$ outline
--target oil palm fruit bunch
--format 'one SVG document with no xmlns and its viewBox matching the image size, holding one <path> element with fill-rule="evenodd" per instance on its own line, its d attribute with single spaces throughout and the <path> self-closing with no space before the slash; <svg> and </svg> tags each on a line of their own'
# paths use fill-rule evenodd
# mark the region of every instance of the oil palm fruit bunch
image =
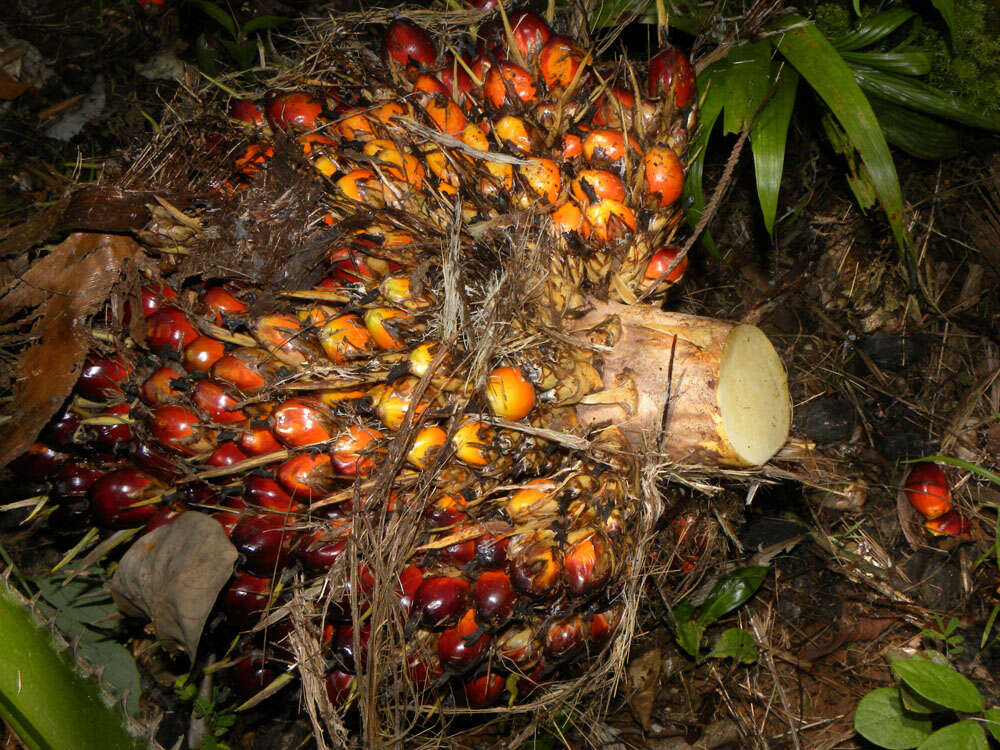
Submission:
<svg viewBox="0 0 1000 750">
<path fill-rule="evenodd" d="M 369 85 L 351 90 L 278 92 L 261 101 L 239 100 L 232 104 L 231 115 L 263 134 L 285 129 L 297 137 L 333 197 L 379 210 L 388 207 L 421 215 L 440 227 L 452 224 L 457 209 L 466 223 L 485 225 L 514 211 L 537 227 L 536 241 L 550 248 L 546 270 L 550 308 L 559 311 L 577 304 L 581 292 L 633 303 L 640 294 L 656 299 L 683 274 L 682 259 L 664 269 L 662 261 L 679 228 L 688 140 L 697 120 L 694 71 L 683 53 L 669 46 L 652 58 L 645 75 L 626 60 L 599 64 L 590 48 L 556 32 L 539 14 L 523 9 L 506 15 L 502 10 L 470 33 L 456 34 L 437 44 L 422 27 L 401 18 L 385 29 L 381 54 L 385 67 L 369 73 Z M 236 161 L 243 178 L 255 176 L 275 151 L 265 138 L 251 143 Z"/>
<path fill-rule="evenodd" d="M 128 298 L 126 321 L 114 306 L 94 321 L 94 345 L 71 397 L 10 471 L 48 501 L 53 530 L 159 528 L 188 511 L 210 513 L 240 553 L 232 579 L 219 596 L 213 628 L 238 645 L 229 653 L 231 681 L 247 695 L 266 689 L 299 655 L 285 636 L 306 627 L 321 651 L 327 697 L 336 705 L 356 705 L 363 684 L 389 670 L 426 697 L 480 708 L 532 695 L 545 682 L 579 672 L 621 635 L 644 506 L 638 499 L 640 452 L 710 466 L 762 464 L 782 445 L 789 429 L 788 392 L 782 365 L 760 330 L 631 304 L 644 294 L 656 299 L 683 274 L 685 259 L 675 246 L 686 146 L 695 118 L 694 74 L 681 52 L 664 49 L 646 66 L 599 63 L 587 46 L 557 33 L 540 15 L 499 10 L 474 35 L 458 30 L 437 46 L 425 30 L 402 18 L 388 25 L 377 54 L 359 54 L 364 73 L 328 71 L 329 81 L 230 103 L 242 139 L 198 218 L 161 206 L 136 234 L 159 263 Z M 305 179 L 311 199 L 309 274 L 254 274 L 278 249 L 258 243 L 229 275 L 210 255 L 212 212 L 233 204 L 241 222 L 267 223 L 268 207 L 240 202 L 255 190 Z M 299 596 L 313 597 L 305 624 L 284 619 Z M 199 273 L 186 273 L 181 258 L 203 252 Z"/>
</svg>

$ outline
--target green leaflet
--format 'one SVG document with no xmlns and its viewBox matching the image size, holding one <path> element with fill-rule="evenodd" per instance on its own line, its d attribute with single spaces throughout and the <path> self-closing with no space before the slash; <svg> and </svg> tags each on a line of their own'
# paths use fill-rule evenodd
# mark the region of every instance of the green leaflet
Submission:
<svg viewBox="0 0 1000 750">
<path fill-rule="evenodd" d="M 62 750 L 69 747 L 78 750 L 120 750 L 144 747 L 145 743 L 131 736 L 126 729 L 124 714 L 106 704 L 95 682 L 82 676 L 74 669 L 66 655 L 58 651 L 50 635 L 37 624 L 24 606 L 13 597 L 5 582 L 0 582 L 0 681 L 0 713 L 30 750 Z"/>
<path fill-rule="evenodd" d="M 961 153 L 961 134 L 954 128 L 939 121 L 874 97 L 870 101 L 888 142 L 916 157 L 935 160 L 951 158 Z"/>
<path fill-rule="evenodd" d="M 770 62 L 771 48 L 766 39 L 735 47 L 729 54 L 730 67 L 726 75 L 726 97 L 724 107 L 723 129 L 725 133 L 739 133 L 748 124 L 769 91 L 772 80 L 770 73 Z"/>
<path fill-rule="evenodd" d="M 930 0 L 935 8 L 939 11 L 947 26 L 954 43 L 954 0 Z"/>
<path fill-rule="evenodd" d="M 973 683 L 950 667 L 937 664 L 921 658 L 899 659 L 892 663 L 892 669 L 904 683 L 922 697 L 958 712 L 971 713 L 983 711 L 983 699 Z"/>
<path fill-rule="evenodd" d="M 911 714 L 905 711 L 900 701 L 900 697 L 898 688 L 887 687 L 872 690 L 861 699 L 855 712 L 854 727 L 863 737 L 879 747 L 891 750 L 903 750 L 916 747 L 932 733 L 932 723 L 930 719 L 920 715 Z"/>
<path fill-rule="evenodd" d="M 902 198 L 898 177 L 887 143 L 870 104 L 844 60 L 813 23 L 800 16 L 792 15 L 783 20 L 786 27 L 796 26 L 770 38 L 772 42 L 783 56 L 792 64 L 830 108 L 859 153 L 887 217 L 901 255 L 907 258 L 908 264 L 912 257 L 912 244 L 904 228 Z"/>
<path fill-rule="evenodd" d="M 874 95 L 914 110 L 987 130 L 1000 131 L 1000 115 L 987 114 L 956 96 L 944 92 L 921 81 L 880 71 L 864 65 L 854 65 L 852 68 L 854 77 L 862 89 Z"/>
<path fill-rule="evenodd" d="M 896 8 L 881 13 L 871 18 L 860 20 L 852 31 L 831 41 L 836 49 L 842 51 L 852 51 L 867 47 L 885 38 L 903 24 L 915 16 L 914 12 L 900 8 Z"/>
<path fill-rule="evenodd" d="M 691 142 L 690 151 L 693 156 L 689 161 L 684 187 L 683 200 L 688 207 L 686 213 L 690 226 L 696 226 L 704 211 L 704 200 L 702 180 L 706 147 L 716 122 L 722 111 L 727 92 L 726 73 L 729 69 L 728 63 L 723 62 L 712 64 L 698 75 L 698 90 L 703 93 L 699 109 L 700 121 L 696 136 Z M 702 237 L 702 244 L 714 258 L 722 258 L 710 234 L 707 230 Z"/>
<path fill-rule="evenodd" d="M 931 69 L 931 57 L 924 51 L 910 51 L 908 52 L 843 52 L 842 57 L 850 64 L 858 64 L 888 72 L 914 76 L 926 75 Z"/>
<path fill-rule="evenodd" d="M 938 730 L 932 734 L 918 746 L 918 750 L 989 750 L 986 735 L 982 725 L 973 721 L 967 720 L 955 723 Z"/>
<path fill-rule="evenodd" d="M 799 74 L 790 66 L 781 67 L 778 63 L 771 63 L 770 80 L 779 79 L 771 98 L 762 110 L 751 128 L 750 137 L 753 154 L 758 197 L 767 230 L 772 237 L 777 210 L 777 206 L 789 125 L 794 106 L 799 78 Z"/>
</svg>

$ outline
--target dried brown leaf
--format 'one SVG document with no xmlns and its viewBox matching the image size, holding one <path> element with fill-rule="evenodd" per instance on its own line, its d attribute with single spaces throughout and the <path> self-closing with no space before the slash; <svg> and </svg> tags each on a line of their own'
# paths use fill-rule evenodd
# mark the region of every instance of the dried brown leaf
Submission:
<svg viewBox="0 0 1000 750">
<path fill-rule="evenodd" d="M 644 729 L 649 731 L 652 712 L 658 688 L 658 683 L 662 665 L 662 657 L 659 649 L 654 648 L 633 660 L 628 666 L 629 688 L 629 704 L 635 718 Z"/>
<path fill-rule="evenodd" d="M 123 262 L 141 252 L 139 245 L 129 237 L 93 234 L 73 234 L 0 291 L 0 319 L 10 322 L 22 314 L 25 327 L 30 325 L 29 336 L 37 342 L 19 354 L 16 361 L 14 394 L 5 411 L 10 418 L 0 432 L 0 467 L 28 449 L 48 420 L 64 401 L 78 378 L 89 345 L 83 329 L 87 317 L 93 314 L 106 299 L 121 270 Z"/>
<path fill-rule="evenodd" d="M 206 621 L 221 590 L 231 576 L 238 554 L 219 523 L 209 515 L 193 511 L 183 513 L 172 523 L 155 530 L 137 540 L 124 555 L 110 584 L 111 591 L 116 603 L 126 614 L 150 618 L 157 637 L 169 645 L 182 647 L 193 660 Z"/>
</svg>

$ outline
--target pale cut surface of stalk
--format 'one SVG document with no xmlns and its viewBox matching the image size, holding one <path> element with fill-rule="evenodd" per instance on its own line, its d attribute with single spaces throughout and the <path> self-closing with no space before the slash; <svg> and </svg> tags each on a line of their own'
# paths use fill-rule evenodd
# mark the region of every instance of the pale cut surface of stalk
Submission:
<svg viewBox="0 0 1000 750">
<path fill-rule="evenodd" d="M 665 459 L 687 465 L 746 467 L 764 465 L 787 441 L 792 416 L 786 371 L 770 340 L 758 327 L 678 313 L 667 313 L 648 306 L 628 306 L 610 302 L 593 302 L 593 309 L 581 319 L 579 329 L 595 325 L 614 315 L 621 321 L 621 336 L 605 359 L 604 388 L 617 388 L 631 380 L 636 394 L 635 404 L 607 403 L 578 405 L 577 411 L 585 424 L 594 425 L 610 422 L 622 428 L 635 449 L 659 449 Z"/>
</svg>

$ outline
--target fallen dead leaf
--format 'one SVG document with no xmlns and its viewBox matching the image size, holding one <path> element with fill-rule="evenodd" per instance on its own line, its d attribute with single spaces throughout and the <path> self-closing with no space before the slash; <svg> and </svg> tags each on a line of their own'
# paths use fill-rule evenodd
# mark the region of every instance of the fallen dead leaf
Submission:
<svg viewBox="0 0 1000 750">
<path fill-rule="evenodd" d="M 662 664 L 662 657 L 659 649 L 654 648 L 631 661 L 628 668 L 629 704 L 633 714 L 644 730 L 649 731 L 653 706 L 655 701 Z"/>
<path fill-rule="evenodd" d="M 0 467 L 25 451 L 34 441 L 42 428 L 63 402 L 77 380 L 89 343 L 83 328 L 87 318 L 100 308 L 119 276 L 124 262 L 142 252 L 140 246 L 129 237 L 99 234 L 73 234 L 0 290 L 0 320 L 11 321 L 18 319 L 35 343 L 19 353 L 13 368 L 14 394 L 3 414 L 9 418 L 0 431 Z"/>
<path fill-rule="evenodd" d="M 29 86 L 19 81 L 0 68 L 0 100 L 7 101 L 15 99 L 28 90 Z"/>
<path fill-rule="evenodd" d="M 206 621 L 220 592 L 232 574 L 238 553 L 227 537 L 221 525 L 209 515 L 193 511 L 180 514 L 175 521 L 153 531 L 137 540 L 121 559 L 110 585 L 111 592 L 116 603 L 125 614 L 150 618 L 156 636 L 170 646 L 183 648 L 193 660 Z"/>
</svg>

